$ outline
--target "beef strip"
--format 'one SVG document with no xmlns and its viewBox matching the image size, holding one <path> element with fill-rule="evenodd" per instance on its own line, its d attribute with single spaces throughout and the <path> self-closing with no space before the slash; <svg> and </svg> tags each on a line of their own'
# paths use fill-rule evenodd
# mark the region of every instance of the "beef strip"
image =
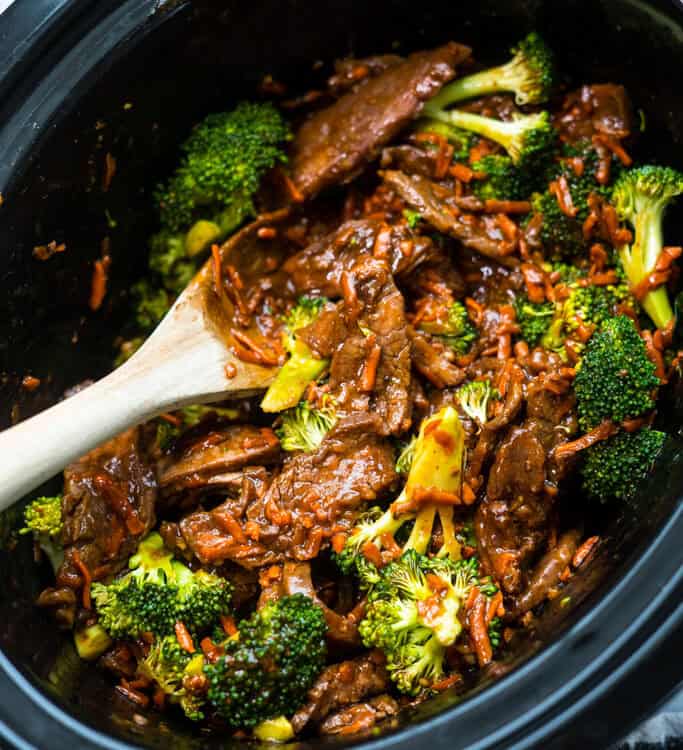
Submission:
<svg viewBox="0 0 683 750">
<path fill-rule="evenodd" d="M 203 436 L 178 457 L 172 456 L 161 460 L 158 469 L 159 486 L 168 493 L 210 485 L 215 486 L 223 486 L 241 475 L 234 473 L 248 465 L 272 465 L 280 459 L 280 448 L 279 441 L 272 429 L 245 425 L 234 425 L 221 429 L 216 429 Z"/>
<path fill-rule="evenodd" d="M 564 462 L 557 463 L 552 457 L 553 448 L 567 441 L 574 429 L 573 399 L 571 395 L 556 395 L 544 388 L 543 377 L 538 377 L 527 386 L 527 418 L 519 425 L 511 426 L 497 449 L 494 462 L 489 475 L 485 497 L 475 513 L 475 528 L 481 556 L 486 568 L 498 578 L 507 593 L 518 593 L 523 589 L 526 569 L 546 541 L 554 508 L 554 499 L 559 481 L 565 476 L 569 468 Z"/>
<path fill-rule="evenodd" d="M 304 195 L 311 196 L 332 185 L 348 182 L 362 171 L 364 167 L 378 155 L 382 147 L 400 132 L 421 110 L 424 102 L 436 94 L 444 84 L 454 77 L 457 66 L 469 57 L 470 49 L 452 42 L 435 50 L 413 54 L 400 64 L 394 65 L 378 75 L 367 79 L 327 108 L 314 113 L 302 126 L 296 134 L 291 151 L 291 169 L 294 182 Z"/>
<path fill-rule="evenodd" d="M 325 735 L 338 735 L 342 736 L 355 735 L 369 732 L 378 723 L 398 713 L 399 706 L 396 700 L 387 694 L 382 694 L 367 701 L 350 705 L 328 716 L 320 725 L 320 734 Z"/>
<path fill-rule="evenodd" d="M 356 88 L 370 77 L 374 77 L 403 62 L 402 57 L 395 55 L 377 55 L 364 58 L 346 58 L 335 61 L 334 66 L 335 73 L 328 79 L 328 88 L 335 97 L 345 93 L 350 89 Z"/>
<path fill-rule="evenodd" d="M 382 152 L 380 166 L 384 169 L 397 170 L 409 175 L 416 174 L 432 180 L 437 174 L 438 152 L 434 149 L 429 150 L 410 144 L 400 144 L 402 145 L 386 147 Z"/>
<path fill-rule="evenodd" d="M 410 328 L 409 333 L 411 348 L 412 363 L 417 371 L 437 388 L 442 389 L 446 387 L 460 385 L 465 379 L 465 372 L 449 359 L 446 347 L 431 340 L 428 335 Z"/>
<path fill-rule="evenodd" d="M 369 430 L 371 422 L 367 419 L 342 421 L 329 433 L 315 452 L 295 454 L 286 463 L 267 489 L 254 498 L 230 500 L 211 511 L 192 513 L 181 521 L 180 528 L 185 542 L 202 563 L 218 563 L 229 558 L 247 567 L 257 567 L 287 559 L 308 560 L 318 555 L 322 544 L 336 533 L 346 531 L 353 525 L 359 508 L 365 503 L 376 499 L 392 487 L 397 477 L 394 467 L 394 451 L 390 444 Z"/>
<path fill-rule="evenodd" d="M 632 132 L 632 108 L 625 88 L 621 85 L 609 84 L 585 85 L 567 96 L 562 109 L 555 119 L 555 124 L 564 139 L 572 143 L 585 139 L 591 140 L 592 136 L 599 133 L 619 138 L 625 137 Z"/>
<path fill-rule="evenodd" d="M 343 295 L 342 276 L 363 256 L 384 257 L 394 275 L 407 277 L 420 265 L 434 257 L 439 251 L 428 237 L 415 236 L 406 224 L 389 225 L 378 219 L 364 219 L 345 222 L 334 232 L 314 242 L 302 251 L 290 257 L 283 265 L 283 269 L 289 276 L 298 293 L 313 293 L 336 299 Z"/>
<path fill-rule="evenodd" d="M 402 199 L 421 215 L 423 219 L 439 231 L 460 241 L 464 245 L 509 268 L 515 268 L 519 262 L 516 258 L 501 253 L 501 245 L 505 238 L 494 216 L 467 214 L 467 220 L 463 220 L 463 216 L 458 208 L 456 216 L 448 207 L 457 208 L 453 192 L 428 179 L 417 174 L 410 176 L 395 170 L 387 170 L 383 175 L 385 183 L 395 190 Z"/>
<path fill-rule="evenodd" d="M 295 713 L 291 720 L 294 730 L 297 734 L 308 724 L 318 725 L 329 715 L 343 706 L 355 703 L 371 696 L 381 694 L 387 689 L 389 681 L 382 656 L 376 651 L 366 655 L 328 667 L 320 675 L 308 693 L 306 704 Z"/>
<path fill-rule="evenodd" d="M 142 428 L 133 428 L 87 454 L 65 470 L 62 543 L 64 547 L 65 559 L 57 574 L 58 585 L 81 588 L 82 576 L 74 560 L 75 553 L 93 578 L 103 578 L 119 571 L 136 548 L 138 541 L 154 526 L 157 489 L 155 475 L 144 450 Z"/>
</svg>

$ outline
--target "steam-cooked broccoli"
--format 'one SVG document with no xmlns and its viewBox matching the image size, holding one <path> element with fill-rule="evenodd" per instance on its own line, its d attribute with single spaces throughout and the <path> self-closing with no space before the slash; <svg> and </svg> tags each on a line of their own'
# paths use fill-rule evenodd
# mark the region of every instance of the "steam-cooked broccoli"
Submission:
<svg viewBox="0 0 683 750">
<path fill-rule="evenodd" d="M 154 532 L 141 541 L 137 553 L 129 559 L 130 572 L 108 584 L 92 583 L 91 591 L 100 624 L 113 637 L 136 637 L 145 631 L 161 636 L 173 633 L 176 623 L 181 622 L 194 634 L 211 627 L 229 608 L 232 587 L 225 579 L 202 570 L 194 572 L 175 559 L 158 533 Z"/>
<path fill-rule="evenodd" d="M 621 262 L 632 287 L 636 287 L 653 272 L 663 250 L 663 220 L 666 209 L 675 197 L 683 193 L 683 174 L 671 168 L 652 166 L 644 166 L 624 172 L 614 186 L 613 199 L 620 218 L 634 227 L 635 233 L 632 245 L 624 245 L 617 249 Z M 642 306 L 658 328 L 665 328 L 674 316 L 665 285 L 661 285 L 649 291 L 642 300 Z"/>
<path fill-rule="evenodd" d="M 660 452 L 666 438 L 666 433 L 647 428 L 643 428 L 633 433 L 620 432 L 607 440 L 597 443 L 586 451 L 585 462 L 582 468 L 583 487 L 587 495 L 602 502 L 613 500 L 630 500 L 635 494 L 642 479 L 647 475 Z"/>
<path fill-rule="evenodd" d="M 283 319 L 285 330 L 283 337 L 283 344 L 290 357 L 282 367 L 269 387 L 261 403 L 263 411 L 272 413 L 295 407 L 300 401 L 307 386 L 321 375 L 330 363 L 327 359 L 317 359 L 307 344 L 295 337 L 296 331 L 314 322 L 326 301 L 325 299 L 302 296 L 294 307 Z"/>
<path fill-rule="evenodd" d="M 653 395 L 660 382 L 655 373 L 655 366 L 648 358 L 645 346 L 631 318 L 623 314 L 605 321 L 600 329 L 588 341 L 574 384 L 580 425 L 587 432 L 608 418 L 618 424 L 629 417 L 638 417 L 654 407 Z"/>
<path fill-rule="evenodd" d="M 207 697 L 219 716 L 236 728 L 255 727 L 265 720 L 294 713 L 304 700 L 307 692 L 324 666 L 326 653 L 325 635 L 327 628 L 322 610 L 309 598 L 300 593 L 267 604 L 239 625 L 239 637 L 224 642 L 225 655 L 204 666 L 204 672 L 209 682 Z"/>
<path fill-rule="evenodd" d="M 518 294 L 514 300 L 513 306 L 515 310 L 516 320 L 520 330 L 518 335 L 532 347 L 538 344 L 541 339 L 547 332 L 555 314 L 555 307 L 553 303 L 547 302 L 536 303 L 530 301 L 526 295 Z"/>
<path fill-rule="evenodd" d="M 465 100 L 502 92 L 513 92 L 518 105 L 540 104 L 548 100 L 556 83 L 556 72 L 552 53 L 538 33 L 532 32 L 510 51 L 514 57 L 505 64 L 460 78 L 445 86 L 432 101 L 438 107 L 443 109 L 451 105 Z"/>
<path fill-rule="evenodd" d="M 64 557 L 61 541 L 62 521 L 62 496 L 40 497 L 32 501 L 26 508 L 24 512 L 24 526 L 19 533 L 24 534 L 31 533 L 50 562 L 55 571 L 60 567 Z"/>
<path fill-rule="evenodd" d="M 442 545 L 437 555 L 457 560 L 460 556 L 460 546 L 456 538 L 453 524 L 452 505 L 443 503 L 450 497 L 453 502 L 460 496 L 462 481 L 462 466 L 464 458 L 464 431 L 456 410 L 449 406 L 423 421 L 414 448 L 412 460 L 406 483 L 400 495 L 390 508 L 383 512 L 378 508 L 373 508 L 363 516 L 347 540 L 343 549 L 336 559 L 343 571 L 357 570 L 363 585 L 368 586 L 376 580 L 374 563 L 384 550 L 393 550 L 395 534 L 410 521 L 414 522 L 408 539 L 402 549 L 425 553 L 431 545 L 433 523 L 438 512 L 442 530 Z M 402 506 L 407 503 L 410 509 L 403 511 Z"/>
<path fill-rule="evenodd" d="M 282 413 L 282 425 L 276 431 L 281 443 L 282 448 L 287 451 L 296 451 L 311 452 L 317 449 L 327 433 L 334 425 L 336 421 L 334 409 L 329 406 L 321 409 L 315 409 L 306 401 L 302 401 L 297 406 Z"/>
<path fill-rule="evenodd" d="M 467 383 L 460 388 L 457 393 L 458 402 L 466 415 L 481 425 L 486 424 L 488 405 L 490 400 L 500 398 L 496 389 L 492 387 L 490 380 L 478 380 Z"/>
<path fill-rule="evenodd" d="M 470 321 L 465 307 L 461 302 L 457 301 L 449 305 L 440 308 L 436 318 L 432 320 L 422 319 L 419 324 L 418 328 L 437 337 L 459 355 L 465 354 L 471 347 L 478 335 L 477 330 Z"/>
<path fill-rule="evenodd" d="M 472 169 L 482 178 L 475 180 L 471 183 L 475 195 L 483 200 L 524 200 L 535 190 L 538 177 L 524 170 L 520 169 L 514 164 L 509 156 L 498 154 L 489 154 L 472 164 Z"/>
</svg>

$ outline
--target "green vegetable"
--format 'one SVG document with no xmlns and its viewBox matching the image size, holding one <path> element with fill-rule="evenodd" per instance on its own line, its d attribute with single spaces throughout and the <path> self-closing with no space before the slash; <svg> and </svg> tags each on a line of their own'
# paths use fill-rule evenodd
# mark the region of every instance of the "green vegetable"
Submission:
<svg viewBox="0 0 683 750">
<path fill-rule="evenodd" d="M 478 335 L 477 330 L 470 321 L 465 307 L 461 302 L 457 301 L 439 310 L 439 316 L 434 320 L 423 320 L 418 324 L 419 329 L 431 334 L 439 339 L 457 354 L 462 355 L 468 352 Z"/>
<path fill-rule="evenodd" d="M 335 425 L 336 419 L 334 410 L 330 407 L 319 409 L 313 409 L 307 401 L 301 401 L 297 406 L 282 413 L 282 426 L 276 431 L 280 440 L 282 448 L 287 451 L 296 451 L 311 452 L 317 449 L 327 433 Z"/>
<path fill-rule="evenodd" d="M 419 212 L 409 209 L 403 209 L 403 215 L 407 222 L 410 229 L 415 229 L 419 223 L 422 217 Z"/>
<path fill-rule="evenodd" d="M 109 584 L 93 583 L 91 589 L 93 601 L 102 627 L 114 638 L 135 637 L 146 631 L 159 636 L 171 634 L 177 622 L 182 622 L 194 634 L 209 629 L 224 614 L 229 611 L 231 587 L 225 579 L 201 570 L 194 572 L 175 559 L 158 533 L 153 532 L 140 542 L 137 553 L 129 559 L 129 572 Z"/>
<path fill-rule="evenodd" d="M 395 466 L 396 471 L 400 474 L 408 474 L 413 462 L 417 441 L 417 436 L 412 436 L 408 442 L 403 445 L 399 453 Z"/>
<path fill-rule="evenodd" d="M 254 736 L 258 739 L 265 742 L 275 742 L 280 743 L 287 742 L 295 737 L 294 730 L 289 720 L 284 716 L 266 720 L 257 725 L 253 730 Z"/>
<path fill-rule="evenodd" d="M 620 218 L 630 224 L 635 230 L 633 244 L 618 247 L 618 254 L 631 286 L 636 288 L 654 269 L 664 246 L 662 224 L 666 209 L 675 197 L 683 193 L 683 173 L 670 168 L 654 166 L 644 166 L 624 172 L 614 186 L 613 199 Z M 648 292 L 642 301 L 642 306 L 658 328 L 665 328 L 674 317 L 665 284 Z"/>
<path fill-rule="evenodd" d="M 138 673 L 143 676 L 155 682 L 168 698 L 171 703 L 179 704 L 187 717 L 196 721 L 204 718 L 202 707 L 205 701 L 204 696 L 195 694 L 187 688 L 187 679 L 197 673 L 201 674 L 204 663 L 202 654 L 191 654 L 182 648 L 173 634 L 155 640 L 148 654 L 138 665 Z"/>
<path fill-rule="evenodd" d="M 62 524 L 62 496 L 58 495 L 49 497 L 44 496 L 36 498 L 26 508 L 24 512 L 24 527 L 20 529 L 19 534 L 25 534 L 31 533 L 50 562 L 55 571 L 61 566 L 64 556 L 61 540 Z"/>
<path fill-rule="evenodd" d="M 515 310 L 517 324 L 520 329 L 520 337 L 532 347 L 536 346 L 549 329 L 555 314 L 555 305 L 549 302 L 537 303 L 531 302 L 526 295 L 518 294 L 514 300 L 513 306 Z"/>
<path fill-rule="evenodd" d="M 480 425 L 486 424 L 487 419 L 487 414 L 488 404 L 490 400 L 500 398 L 496 389 L 492 387 L 490 380 L 478 380 L 467 383 L 460 388 L 457 393 L 458 402 L 465 414 L 475 421 Z"/>
<path fill-rule="evenodd" d="M 326 654 L 325 634 L 327 629 L 323 612 L 312 600 L 301 594 L 295 594 L 266 605 L 239 625 L 239 639 L 229 639 L 223 644 L 226 653 L 215 662 L 204 665 L 204 673 L 209 681 L 208 699 L 216 711 L 230 726 L 238 728 L 252 728 L 269 719 L 293 714 L 305 699 L 307 692 L 324 666 Z"/>
<path fill-rule="evenodd" d="M 647 475 L 660 452 L 666 438 L 666 433 L 647 428 L 643 428 L 634 433 L 620 432 L 612 437 L 589 448 L 585 453 L 585 462 L 582 468 L 583 488 L 587 495 L 602 502 L 613 500 L 629 500 L 633 498 L 641 481 Z"/>
<path fill-rule="evenodd" d="M 514 57 L 505 64 L 460 78 L 445 86 L 432 101 L 438 107 L 443 109 L 458 102 L 491 94 L 506 92 L 514 92 L 517 104 L 522 105 L 541 104 L 548 100 L 556 83 L 556 72 L 552 53 L 538 33 L 532 32 L 510 51 Z"/>
<path fill-rule="evenodd" d="M 455 536 L 452 506 L 442 505 L 427 502 L 422 504 L 419 511 L 410 510 L 395 515 L 391 507 L 383 512 L 378 508 L 372 508 L 361 518 L 337 556 L 337 563 L 344 572 L 357 571 L 364 588 L 373 585 L 377 579 L 377 569 L 365 556 L 366 545 L 372 545 L 379 553 L 387 547 L 387 541 L 392 538 L 409 522 L 414 522 L 408 539 L 403 547 L 404 550 L 412 549 L 425 554 L 430 546 L 434 521 L 438 512 L 442 530 L 443 543 L 437 555 L 457 560 L 460 556 L 460 545 Z M 464 455 L 464 431 L 456 410 L 449 406 L 423 421 L 412 452 L 412 459 L 405 486 L 393 506 L 400 509 L 404 501 L 410 503 L 417 493 L 431 492 L 445 495 L 460 495 L 462 480 L 462 466 Z"/>
<path fill-rule="evenodd" d="M 654 407 L 653 393 L 659 385 L 659 380 L 655 374 L 655 365 L 648 359 L 645 346 L 633 322 L 628 316 L 621 315 L 604 321 L 600 330 L 589 339 L 575 379 L 575 388 L 580 427 L 585 431 L 589 431 L 608 418 L 619 424 L 629 417 L 636 418 Z"/>
<path fill-rule="evenodd" d="M 291 137 L 288 126 L 275 108 L 270 103 L 253 103 L 243 102 L 232 111 L 208 115 L 193 131 L 182 147 L 183 155 L 180 165 L 166 185 L 159 188 L 157 194 L 162 225 L 173 232 L 185 232 L 195 221 L 209 219 L 229 209 L 232 213 L 231 220 L 215 222 L 223 225 L 223 231 L 228 232 L 248 217 L 256 214 L 252 197 L 258 189 L 262 176 L 271 168 L 286 161 L 282 145 Z"/>
<path fill-rule="evenodd" d="M 536 176 L 516 167 L 508 155 L 490 154 L 471 165 L 474 171 L 485 176 L 485 178 L 474 180 L 471 184 L 474 194 L 482 200 L 524 200 L 535 190 L 537 180 Z"/>
<path fill-rule="evenodd" d="M 467 130 L 497 143 L 503 147 L 515 165 L 524 169 L 543 169 L 555 150 L 557 137 L 547 112 L 521 115 L 510 121 L 497 120 L 461 110 L 446 110 L 439 107 L 437 102 L 433 99 L 426 104 L 422 114 L 426 117 L 434 119 L 447 125 Z"/>
<path fill-rule="evenodd" d="M 401 692 L 413 696 L 428 692 L 431 686 L 443 677 L 446 649 L 455 643 L 462 630 L 459 614 L 472 588 L 479 584 L 477 558 L 466 560 L 431 559 L 410 549 L 381 570 L 378 581 L 369 592 L 365 615 L 358 627 L 364 646 L 381 649 L 387 657 L 387 668 L 392 680 Z"/>
<path fill-rule="evenodd" d="M 300 401 L 309 383 L 317 379 L 325 370 L 330 362 L 326 359 L 318 359 L 304 342 L 295 337 L 296 331 L 313 323 L 319 314 L 327 299 L 302 296 L 294 307 L 283 319 L 285 330 L 283 337 L 283 344 L 290 357 L 280 370 L 269 387 L 261 403 L 262 411 L 269 413 L 278 412 L 295 407 Z"/>
<path fill-rule="evenodd" d="M 112 640 L 109 635 L 100 624 L 96 624 L 80 629 L 74 630 L 74 642 L 79 657 L 86 661 L 92 661 L 96 659 L 112 645 Z"/>
</svg>

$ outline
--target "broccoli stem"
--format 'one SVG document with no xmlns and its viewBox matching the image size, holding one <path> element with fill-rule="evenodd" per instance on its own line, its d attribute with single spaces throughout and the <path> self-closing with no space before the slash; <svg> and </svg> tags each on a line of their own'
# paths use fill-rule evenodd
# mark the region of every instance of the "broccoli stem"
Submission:
<svg viewBox="0 0 683 750">
<path fill-rule="evenodd" d="M 519 72 L 507 64 L 485 70 L 459 79 L 443 88 L 439 94 L 430 100 L 430 105 L 443 109 L 455 103 L 487 95 L 508 91 L 514 91 L 517 87 L 519 79 Z"/>
<path fill-rule="evenodd" d="M 619 256 L 627 276 L 635 285 L 653 271 L 664 243 L 662 228 L 662 208 L 660 204 L 654 203 L 639 210 L 635 222 L 635 233 L 636 241 L 632 247 L 622 246 L 619 250 Z M 648 292 L 642 301 L 642 306 L 658 328 L 665 328 L 673 317 L 673 313 L 665 286 L 661 286 L 656 289 Z"/>
<path fill-rule="evenodd" d="M 296 406 L 300 401 L 309 383 L 317 379 L 327 367 L 329 362 L 327 359 L 316 359 L 308 346 L 302 342 L 297 340 L 293 348 L 291 356 L 279 371 L 262 400 L 261 407 L 264 412 L 269 413 L 279 412 Z"/>
</svg>

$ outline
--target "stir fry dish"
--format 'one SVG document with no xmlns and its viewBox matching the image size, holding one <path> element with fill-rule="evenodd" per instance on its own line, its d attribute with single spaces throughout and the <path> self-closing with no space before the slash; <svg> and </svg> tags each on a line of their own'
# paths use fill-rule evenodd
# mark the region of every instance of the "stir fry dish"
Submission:
<svg viewBox="0 0 683 750">
<path fill-rule="evenodd" d="M 182 146 L 177 168 L 156 191 L 160 229 L 150 241 L 149 274 L 131 290 L 139 334 L 121 346 L 120 360 L 132 354 L 205 262 L 225 344 L 239 361 L 270 368 L 268 391 L 212 405 L 186 407 L 133 428 L 65 468 L 63 495 L 36 498 L 27 506 L 24 528 L 55 569 L 55 581 L 37 599 L 61 627 L 72 632 L 78 655 L 110 673 L 114 689 L 140 709 L 183 715 L 199 729 L 276 741 L 315 735 L 362 735 L 397 721 L 399 712 L 444 690 L 464 691 L 475 676 L 493 672 L 518 633 L 531 630 L 544 608 L 588 565 L 603 541 L 580 510 L 630 504 L 668 439 L 655 425 L 658 395 L 678 367 L 673 303 L 680 247 L 663 235 L 665 209 L 683 190 L 683 175 L 670 167 L 637 162 L 639 126 L 623 86 L 601 82 L 571 88 L 557 72 L 551 49 L 533 32 L 497 67 L 482 68 L 465 45 L 451 43 L 430 51 L 340 61 L 324 87 L 295 96 L 270 78 L 264 95 L 200 121 Z"/>
</svg>

